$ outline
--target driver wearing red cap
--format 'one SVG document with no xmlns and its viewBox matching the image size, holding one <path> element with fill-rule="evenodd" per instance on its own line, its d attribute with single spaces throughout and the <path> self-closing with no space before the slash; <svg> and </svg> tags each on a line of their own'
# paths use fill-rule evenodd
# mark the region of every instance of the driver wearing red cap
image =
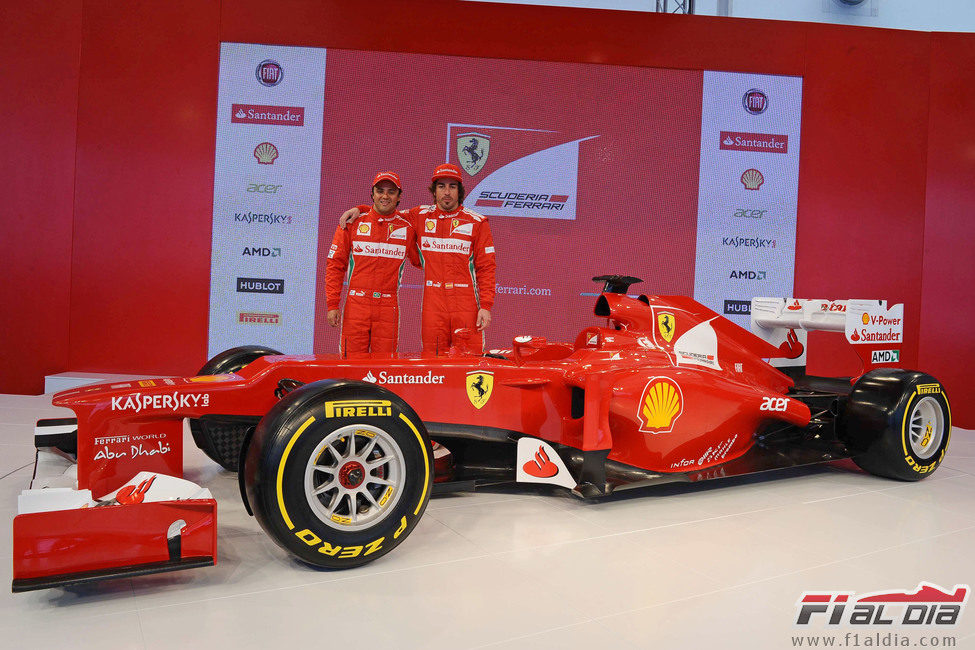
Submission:
<svg viewBox="0 0 975 650">
<path fill-rule="evenodd" d="M 424 356 L 444 355 L 455 342 L 454 331 L 460 328 L 475 329 L 475 336 L 464 344 L 470 350 L 483 351 L 483 332 L 490 324 L 495 292 L 495 250 L 487 218 L 463 207 L 464 191 L 460 169 L 455 165 L 447 163 L 437 166 L 432 175 L 432 183 L 429 189 L 436 204 L 410 209 L 409 214 L 419 239 L 421 261 L 424 272 L 424 289 L 421 319 L 421 335 Z M 340 229 L 360 211 L 361 207 L 346 212 L 340 221 Z"/>
<path fill-rule="evenodd" d="M 415 232 L 409 214 L 396 210 L 402 191 L 399 176 L 392 172 L 380 172 L 374 179 L 372 189 L 373 207 L 350 229 L 336 228 L 326 267 L 326 283 L 327 321 L 333 327 L 339 325 L 339 308 L 343 282 L 348 267 L 349 282 L 340 335 L 340 352 L 347 357 L 365 357 L 382 358 L 394 356 L 397 348 L 399 323 L 398 288 L 406 258 L 416 266 L 420 266 Z"/>
</svg>

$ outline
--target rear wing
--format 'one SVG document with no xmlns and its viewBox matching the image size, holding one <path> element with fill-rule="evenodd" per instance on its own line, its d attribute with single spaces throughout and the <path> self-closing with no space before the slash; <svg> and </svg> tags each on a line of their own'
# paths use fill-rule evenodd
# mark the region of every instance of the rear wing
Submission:
<svg viewBox="0 0 975 650">
<path fill-rule="evenodd" d="M 790 374 L 805 374 L 807 335 L 809 330 L 841 332 L 854 347 L 863 364 L 862 373 L 881 365 L 899 365 L 903 339 L 904 307 L 902 303 L 888 308 L 886 301 L 860 299 L 834 300 L 757 297 L 751 300 L 751 332 L 780 349 L 781 356 L 769 360 L 773 366 L 791 370 Z"/>
</svg>

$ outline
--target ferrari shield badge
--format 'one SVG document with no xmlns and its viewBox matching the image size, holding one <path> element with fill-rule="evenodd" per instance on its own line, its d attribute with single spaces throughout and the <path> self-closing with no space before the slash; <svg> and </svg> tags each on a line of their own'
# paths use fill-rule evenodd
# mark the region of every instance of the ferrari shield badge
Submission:
<svg viewBox="0 0 975 650">
<path fill-rule="evenodd" d="M 675 328 L 675 319 L 673 314 L 669 312 L 659 312 L 657 315 L 658 330 L 664 340 L 669 343 L 673 339 Z"/>
<path fill-rule="evenodd" d="M 467 374 L 466 382 L 467 394 L 472 404 L 475 408 L 480 409 L 489 401 L 493 391 L 493 373 L 487 372 L 475 371 Z"/>
<path fill-rule="evenodd" d="M 465 171 L 472 176 L 476 175 L 484 166 L 488 158 L 490 147 L 490 136 L 483 135 L 473 132 L 458 134 L 456 142 L 458 160 Z"/>
</svg>

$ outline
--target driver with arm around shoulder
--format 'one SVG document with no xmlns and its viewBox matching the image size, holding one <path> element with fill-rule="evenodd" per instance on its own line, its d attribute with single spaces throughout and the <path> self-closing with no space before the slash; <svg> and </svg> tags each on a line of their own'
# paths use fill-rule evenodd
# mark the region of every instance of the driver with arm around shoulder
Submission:
<svg viewBox="0 0 975 650">
<path fill-rule="evenodd" d="M 424 275 L 424 288 L 421 321 L 421 334 L 424 357 L 444 354 L 456 343 L 454 333 L 457 328 L 474 329 L 474 337 L 464 344 L 468 349 L 483 352 L 483 331 L 490 325 L 495 293 L 495 249 L 487 218 L 463 207 L 464 191 L 460 169 L 455 165 L 447 163 L 437 166 L 432 175 L 430 191 L 435 204 L 413 208 L 408 212 L 416 232 Z M 345 213 L 340 221 L 340 230 L 360 213 L 359 207 Z"/>
</svg>

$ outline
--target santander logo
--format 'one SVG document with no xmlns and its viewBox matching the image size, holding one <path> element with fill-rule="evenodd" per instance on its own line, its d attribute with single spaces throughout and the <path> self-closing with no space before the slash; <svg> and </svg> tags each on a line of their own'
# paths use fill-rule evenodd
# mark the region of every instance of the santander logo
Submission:
<svg viewBox="0 0 975 650">
<path fill-rule="evenodd" d="M 539 478 L 550 478 L 556 475 L 559 471 L 558 466 L 553 463 L 549 458 L 543 447 L 539 446 L 538 450 L 535 454 L 533 460 L 524 464 L 523 469 L 529 475 Z"/>
</svg>

